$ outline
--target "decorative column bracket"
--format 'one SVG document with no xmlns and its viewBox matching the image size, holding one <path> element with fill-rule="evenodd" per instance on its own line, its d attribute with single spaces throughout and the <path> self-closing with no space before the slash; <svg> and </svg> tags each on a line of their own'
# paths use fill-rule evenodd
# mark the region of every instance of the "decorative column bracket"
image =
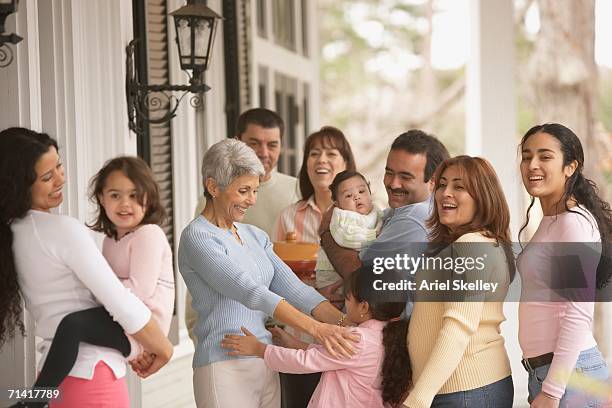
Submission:
<svg viewBox="0 0 612 408">
<path fill-rule="evenodd" d="M 140 83 L 134 59 L 135 44 L 139 40 L 133 39 L 126 48 L 126 92 L 129 129 L 138 134 L 142 134 L 146 131 L 139 126 L 143 121 L 145 125 L 166 123 L 176 116 L 176 112 L 181 102 L 188 93 L 194 94 L 189 98 L 190 104 L 193 108 L 199 108 L 203 103 L 203 94 L 212 88 L 200 81 L 201 73 L 195 73 L 190 79 L 190 85 L 144 85 Z M 175 92 L 180 93 L 178 97 Z"/>
<path fill-rule="evenodd" d="M 15 45 L 23 40 L 23 38 L 14 33 L 9 34 L 4 32 L 6 18 L 11 14 L 16 13 L 18 4 L 18 0 L 13 0 L 9 2 L 0 2 L 0 68 L 4 68 L 11 64 L 14 58 L 13 49 L 6 44 L 11 44 Z"/>
</svg>

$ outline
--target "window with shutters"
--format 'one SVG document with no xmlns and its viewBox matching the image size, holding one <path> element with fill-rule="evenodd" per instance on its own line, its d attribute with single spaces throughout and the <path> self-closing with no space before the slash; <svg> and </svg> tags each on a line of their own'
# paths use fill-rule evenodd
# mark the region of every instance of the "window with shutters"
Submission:
<svg viewBox="0 0 612 408">
<path fill-rule="evenodd" d="M 303 123 L 304 139 L 306 139 L 310 133 L 310 129 L 309 125 L 310 121 L 310 108 L 309 110 L 310 102 L 310 85 L 306 82 L 303 87 L 304 87 L 303 94 L 303 119 L 304 117 Z"/>
<path fill-rule="evenodd" d="M 263 66 L 259 66 L 258 80 L 259 107 L 271 108 L 268 106 L 268 91 L 269 87 L 268 80 L 268 69 Z"/>
<path fill-rule="evenodd" d="M 258 33 L 261 37 L 266 38 L 267 36 L 267 14 L 266 16 L 267 10 L 267 0 L 257 0 L 256 8 L 257 24 Z"/>
<path fill-rule="evenodd" d="M 318 73 L 316 57 L 311 56 L 307 49 L 313 46 L 307 34 L 314 32 L 315 22 L 312 17 L 316 8 L 313 3 L 306 0 L 223 0 L 223 24 L 225 71 L 226 122 L 229 136 L 233 135 L 236 121 L 241 112 L 254 107 L 265 107 L 276 111 L 285 121 L 285 130 L 278 170 L 284 174 L 296 175 L 301 165 L 303 143 L 311 128 L 312 122 L 316 123 L 318 119 L 317 111 L 313 107 L 313 98 L 318 96 L 315 86 Z M 277 58 L 280 50 L 284 58 Z"/>
<path fill-rule="evenodd" d="M 277 44 L 289 49 L 295 51 L 297 47 L 296 40 L 295 6 L 295 0 L 273 0 L 273 26 L 274 40 Z"/>
<path fill-rule="evenodd" d="M 251 61 L 250 39 L 252 38 L 250 26 L 248 18 L 250 2 L 233 0 L 223 0 L 223 42 L 225 69 L 225 88 L 226 104 L 225 108 L 227 136 L 233 137 L 236 122 L 241 112 L 253 104 L 251 86 L 252 74 L 250 73 Z"/>
<path fill-rule="evenodd" d="M 308 27 L 309 29 L 309 19 L 307 2 L 308 0 L 301 0 L 301 10 L 300 8 L 301 14 L 301 25 L 302 47 L 302 54 L 308 57 L 309 53 L 309 43 L 308 38 L 309 32 Z"/>
<path fill-rule="evenodd" d="M 168 25 L 167 4 L 166 0 L 133 0 L 134 30 L 134 37 L 138 39 L 136 54 L 141 81 L 153 85 L 169 84 L 168 53 Z M 143 127 L 146 131 L 138 138 L 138 154 L 151 166 L 155 179 L 159 186 L 161 198 L 167 214 L 167 220 L 162 226 L 173 249 L 174 239 L 173 198 L 173 175 L 171 134 L 170 121 L 160 124 L 151 124 Z M 153 94 L 150 98 L 159 98 L 152 101 L 156 111 L 152 110 L 150 115 L 152 119 L 164 116 L 168 110 L 169 104 L 168 98 L 162 94 Z"/>
<path fill-rule="evenodd" d="M 298 174 L 300 162 L 297 135 L 297 129 L 299 122 L 299 109 L 297 95 L 297 80 L 281 74 L 276 73 L 274 77 L 274 83 L 275 107 L 276 111 L 283 119 L 285 123 L 285 133 L 283 139 L 281 155 L 279 159 L 278 170 L 283 173 L 296 176 Z"/>
</svg>

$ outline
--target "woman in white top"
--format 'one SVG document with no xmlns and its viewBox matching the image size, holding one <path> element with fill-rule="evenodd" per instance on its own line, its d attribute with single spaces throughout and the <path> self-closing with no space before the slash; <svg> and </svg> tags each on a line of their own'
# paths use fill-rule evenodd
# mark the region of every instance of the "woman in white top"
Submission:
<svg viewBox="0 0 612 408">
<path fill-rule="evenodd" d="M 103 305 L 125 331 L 135 337 L 154 358 L 149 367 L 140 367 L 142 376 L 149 376 L 168 362 L 172 354 L 172 346 L 153 319 L 148 308 L 120 283 L 100 252 L 86 227 L 71 217 L 51 214 L 50 210 L 59 206 L 63 200 L 64 171 L 59 155 L 56 141 L 45 134 L 22 128 L 10 128 L 0 132 L 0 282 L 0 345 L 12 337 L 16 330 L 24 331 L 21 319 L 21 297 L 36 323 L 35 334 L 44 340 L 37 346 L 42 354 L 38 369 L 43 365 L 50 344 L 59 323 L 66 314 Z M 90 406 L 128 407 L 129 403 L 125 378 L 125 359 L 118 351 L 81 343 L 77 360 L 69 376 L 60 386 L 62 401 L 51 403 L 51 407 Z M 27 403 L 19 406 L 45 406 L 41 404 Z"/>
</svg>

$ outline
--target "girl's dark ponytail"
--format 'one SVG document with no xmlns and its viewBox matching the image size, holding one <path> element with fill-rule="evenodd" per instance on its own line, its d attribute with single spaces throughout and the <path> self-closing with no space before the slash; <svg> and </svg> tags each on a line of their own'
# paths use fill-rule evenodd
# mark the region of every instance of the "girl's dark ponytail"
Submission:
<svg viewBox="0 0 612 408">
<path fill-rule="evenodd" d="M 582 172 L 576 171 L 576 175 L 571 186 L 568 190 L 572 191 L 573 196 L 579 204 L 583 205 L 593 216 L 596 220 L 600 235 L 602 244 L 602 252 L 600 261 L 597 268 L 596 279 L 597 289 L 603 288 L 609 284 L 612 273 L 612 211 L 609 203 L 599 197 L 597 185 L 591 180 L 585 177 Z"/>
<path fill-rule="evenodd" d="M 412 383 L 412 373 L 407 345 L 408 320 L 395 320 L 389 322 L 383 330 L 383 334 L 384 358 L 382 368 L 382 385 L 381 383 L 383 401 L 390 404 L 394 407 L 401 406 L 407 395 Z"/>
<path fill-rule="evenodd" d="M 346 297 L 351 296 L 358 302 L 368 301 L 371 318 L 379 321 L 388 322 L 383 330 L 383 339 L 384 357 L 381 372 L 381 388 L 383 401 L 394 407 L 402 405 L 412 384 L 412 373 L 407 344 L 408 321 L 398 319 L 406 307 L 406 302 L 381 301 L 374 299 L 368 289 L 372 287 L 370 281 L 373 275 L 372 264 L 365 264 L 344 280 Z M 388 272 L 387 278 L 403 276 L 398 272 Z"/>
</svg>

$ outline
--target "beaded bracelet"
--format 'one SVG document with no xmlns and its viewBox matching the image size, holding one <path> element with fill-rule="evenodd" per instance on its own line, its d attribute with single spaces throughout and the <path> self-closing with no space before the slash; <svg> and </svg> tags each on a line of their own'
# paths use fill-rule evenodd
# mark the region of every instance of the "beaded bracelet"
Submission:
<svg viewBox="0 0 612 408">
<path fill-rule="evenodd" d="M 343 314 L 339 320 L 338 319 L 337 325 L 340 326 L 344 326 L 344 324 L 347 318 L 347 314 Z"/>
</svg>

